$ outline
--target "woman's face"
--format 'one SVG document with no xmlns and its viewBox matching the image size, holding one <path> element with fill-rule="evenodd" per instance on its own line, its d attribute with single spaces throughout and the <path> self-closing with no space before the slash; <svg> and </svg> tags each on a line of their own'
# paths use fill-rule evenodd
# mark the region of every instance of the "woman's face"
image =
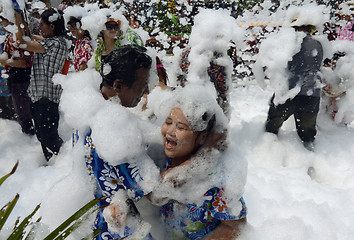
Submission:
<svg viewBox="0 0 354 240">
<path fill-rule="evenodd" d="M 105 23 L 106 29 L 102 31 L 103 34 L 105 39 L 108 38 L 114 38 L 118 35 L 119 31 L 119 27 L 117 23 L 115 22 Z"/>
<path fill-rule="evenodd" d="M 41 32 L 43 37 L 46 38 L 52 37 L 55 36 L 54 30 L 55 26 L 52 24 L 49 25 L 47 24 L 41 19 L 40 22 L 40 26 L 39 24 L 40 30 Z"/>
<path fill-rule="evenodd" d="M 174 108 L 163 124 L 161 128 L 161 133 L 163 137 L 164 143 L 165 153 L 167 157 L 174 159 L 183 159 L 187 160 L 196 149 L 199 145 L 198 138 L 198 133 L 193 131 L 189 123 L 180 108 Z"/>
<path fill-rule="evenodd" d="M 75 24 L 76 23 L 73 23 L 69 25 L 69 29 L 71 33 L 76 39 L 80 39 L 84 36 L 85 32 L 79 25 L 80 25 L 79 23 Z"/>
</svg>

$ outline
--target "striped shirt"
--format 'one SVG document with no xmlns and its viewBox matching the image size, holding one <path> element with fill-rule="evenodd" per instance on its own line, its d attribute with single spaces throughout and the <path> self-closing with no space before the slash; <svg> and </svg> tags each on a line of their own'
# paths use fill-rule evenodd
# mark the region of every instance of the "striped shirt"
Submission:
<svg viewBox="0 0 354 240">
<path fill-rule="evenodd" d="M 34 58 L 32 69 L 31 80 L 28 92 L 31 98 L 32 102 L 36 102 L 43 98 L 47 98 L 55 103 L 59 103 L 60 98 L 62 91 L 61 85 L 57 85 L 52 82 L 53 74 L 60 73 L 64 65 L 65 60 L 68 55 L 68 51 L 67 47 L 66 42 L 63 36 L 47 38 L 39 42 L 45 50 L 45 53 L 35 53 Z"/>
</svg>

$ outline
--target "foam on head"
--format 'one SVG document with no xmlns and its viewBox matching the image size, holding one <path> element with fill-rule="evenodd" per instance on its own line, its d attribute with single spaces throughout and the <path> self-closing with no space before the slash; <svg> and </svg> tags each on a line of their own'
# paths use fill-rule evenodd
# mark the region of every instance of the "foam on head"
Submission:
<svg viewBox="0 0 354 240">
<path fill-rule="evenodd" d="M 185 87 L 176 89 L 173 94 L 171 98 L 164 102 L 163 106 L 161 106 L 162 114 L 167 117 L 170 113 L 173 108 L 180 108 L 185 116 L 187 120 L 191 125 L 193 131 L 202 131 L 207 129 L 209 121 L 215 116 L 215 123 L 214 130 L 221 128 L 221 129 L 225 129 L 227 125 L 228 121 L 222 110 L 218 104 L 215 97 L 209 93 L 207 88 L 203 86 L 196 84 L 190 84 Z"/>
</svg>

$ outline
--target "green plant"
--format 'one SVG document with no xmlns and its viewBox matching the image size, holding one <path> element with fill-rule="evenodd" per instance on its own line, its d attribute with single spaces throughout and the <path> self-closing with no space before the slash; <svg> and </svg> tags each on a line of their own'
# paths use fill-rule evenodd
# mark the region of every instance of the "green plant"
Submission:
<svg viewBox="0 0 354 240">
<path fill-rule="evenodd" d="M 88 219 L 90 215 L 94 213 L 97 209 L 97 204 L 101 199 L 94 199 L 77 211 L 47 236 L 44 240 L 63 240 L 79 227 L 83 223 Z M 20 222 L 19 217 L 17 219 L 14 225 L 14 227 L 10 235 L 6 240 L 34 240 L 35 235 L 34 223 L 37 223 L 41 221 L 41 216 L 35 222 L 32 222 L 32 218 L 41 206 L 37 205 L 33 211 L 26 217 Z M 0 233 L 2 229 L 20 197 L 17 193 L 13 200 L 3 206 L 0 211 Z M 11 172 L 0 178 L 0 187 L 4 181 L 13 174 L 14 174 L 19 164 L 17 160 Z M 100 230 L 97 230 L 85 238 L 83 239 L 91 239 L 100 233 Z M 27 235 L 26 230 L 28 228 L 30 228 L 29 232 Z"/>
</svg>

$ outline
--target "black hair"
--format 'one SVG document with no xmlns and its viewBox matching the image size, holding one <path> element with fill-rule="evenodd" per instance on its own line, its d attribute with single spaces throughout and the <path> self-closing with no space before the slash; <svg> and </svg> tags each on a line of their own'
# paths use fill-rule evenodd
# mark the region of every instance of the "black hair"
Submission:
<svg viewBox="0 0 354 240">
<path fill-rule="evenodd" d="M 337 60 L 341 57 L 343 57 L 347 54 L 344 52 L 335 52 L 332 58 L 333 60 Z"/>
<path fill-rule="evenodd" d="M 54 24 L 53 25 L 55 26 L 54 31 L 55 36 L 58 36 L 65 35 L 65 27 L 63 15 L 63 12 L 59 10 L 57 10 L 53 8 L 50 8 L 46 10 L 41 14 L 41 19 L 48 25 Z M 55 14 L 57 14 L 57 17 L 55 17 Z M 50 18 L 52 17 L 53 19 Z"/>
<path fill-rule="evenodd" d="M 209 120 L 208 121 L 208 123 L 206 129 L 202 130 L 205 131 L 210 132 L 214 126 L 216 121 L 216 117 L 215 114 L 212 114 L 212 115 L 209 113 L 205 112 L 202 116 L 202 119 L 205 121 Z M 211 115 L 211 118 L 210 116 Z"/>
<path fill-rule="evenodd" d="M 2 16 L 0 16 L 1 21 L 2 20 L 9 21 L 8 19 Z"/>
<path fill-rule="evenodd" d="M 73 16 L 70 16 L 68 23 L 68 25 L 75 25 L 77 28 L 77 23 L 79 23 L 79 27 L 81 27 L 82 26 L 81 17 L 78 18 Z M 91 37 L 89 32 L 87 31 L 89 30 L 83 30 L 85 31 L 84 36 L 88 37 L 91 41 Z"/>
<path fill-rule="evenodd" d="M 146 48 L 136 45 L 124 45 L 126 46 L 121 46 L 114 50 L 102 61 L 100 73 L 103 79 L 101 86 L 104 85 L 113 86 L 113 82 L 117 79 L 119 79 L 121 84 L 125 85 L 129 88 L 132 87 L 137 78 L 136 71 L 140 68 L 145 68 L 150 69 L 152 61 L 151 57 L 146 54 Z M 105 75 L 104 69 L 107 64 L 110 66 L 110 72 Z"/>
<path fill-rule="evenodd" d="M 330 65 L 331 63 L 331 59 L 327 58 L 323 61 L 324 65 Z"/>
<path fill-rule="evenodd" d="M 82 26 L 81 19 L 80 17 L 70 16 L 68 23 L 68 25 L 76 24 L 75 25 L 75 27 L 78 22 L 80 26 L 78 27 L 81 27 Z"/>
</svg>

